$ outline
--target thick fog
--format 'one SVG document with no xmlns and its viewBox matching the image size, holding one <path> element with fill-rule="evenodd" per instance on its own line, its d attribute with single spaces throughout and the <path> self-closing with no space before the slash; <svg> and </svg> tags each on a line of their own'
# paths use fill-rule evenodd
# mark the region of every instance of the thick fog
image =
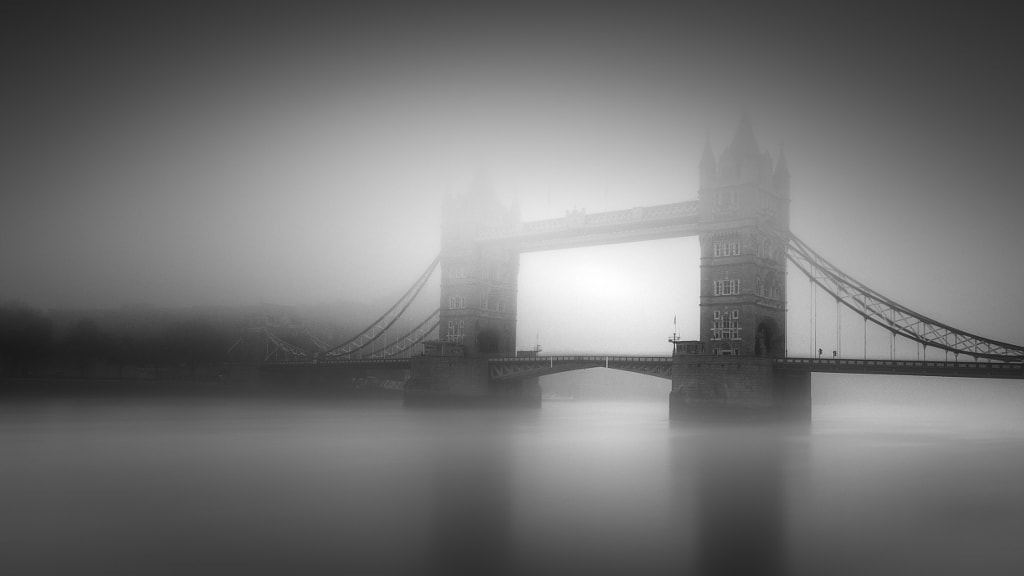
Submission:
<svg viewBox="0 0 1024 576">
<path fill-rule="evenodd" d="M 374 3 L 372 8 L 231 3 L 202 8 L 109 3 L 8 7 L 3 12 L 0 202 L 0 300 L 19 299 L 40 307 L 281 303 L 382 302 L 399 295 L 439 251 L 441 200 L 483 178 L 527 220 L 561 216 L 575 208 L 593 212 L 696 198 L 699 155 L 708 137 L 717 154 L 728 143 L 742 110 L 750 114 L 760 146 L 777 157 L 783 147 L 792 175 L 792 230 L 835 264 L 884 294 L 949 324 L 1004 341 L 1024 342 L 1020 307 L 1024 205 L 1019 175 L 1022 58 L 1009 14 L 956 11 L 933 6 L 743 7 L 712 2 L 682 6 L 514 4 L 502 7 L 429 3 Z M 696 240 L 524 255 L 519 296 L 519 346 L 658 352 L 676 317 L 683 336 L 696 337 Z M 803 314 L 807 296 L 790 303 L 791 314 Z M 793 338 L 807 325 L 791 321 Z M 803 282 L 791 267 L 789 284 Z"/>
</svg>

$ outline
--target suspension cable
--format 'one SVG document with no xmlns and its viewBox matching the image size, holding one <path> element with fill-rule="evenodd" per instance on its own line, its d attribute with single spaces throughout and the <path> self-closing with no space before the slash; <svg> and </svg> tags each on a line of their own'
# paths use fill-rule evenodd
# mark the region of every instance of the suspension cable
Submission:
<svg viewBox="0 0 1024 576">
<path fill-rule="evenodd" d="M 421 291 L 437 266 L 440 260 L 439 254 L 416 281 L 388 311 L 351 339 L 325 352 L 330 357 L 347 356 L 363 348 L 376 340 L 401 317 Z"/>
<path fill-rule="evenodd" d="M 853 311 L 890 332 L 916 342 L 925 344 L 958 354 L 962 353 L 979 358 L 1017 362 L 1024 361 L 1024 347 L 978 336 L 952 327 L 916 312 L 887 298 L 844 273 L 822 257 L 794 235 L 790 234 L 787 256 L 813 283 L 818 285 Z M 895 355 L 895 342 L 890 345 Z"/>
<path fill-rule="evenodd" d="M 396 356 L 418 344 L 433 332 L 438 326 L 440 322 L 440 307 L 434 311 L 409 332 L 398 338 L 389 346 L 371 356 L 376 358 Z"/>
</svg>

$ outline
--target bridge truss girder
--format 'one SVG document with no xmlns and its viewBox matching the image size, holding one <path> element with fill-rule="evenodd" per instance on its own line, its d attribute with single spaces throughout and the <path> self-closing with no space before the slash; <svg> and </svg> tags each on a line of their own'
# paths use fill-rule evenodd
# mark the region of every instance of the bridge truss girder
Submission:
<svg viewBox="0 0 1024 576">
<path fill-rule="evenodd" d="M 1019 379 L 1024 378 L 1024 363 L 986 362 L 953 362 L 921 360 L 833 359 L 787 357 L 774 359 L 776 366 L 813 372 L 824 372 L 850 374 L 874 374 L 928 376 Z"/>
<path fill-rule="evenodd" d="M 889 299 L 846 274 L 821 256 L 794 235 L 790 234 L 787 253 L 788 259 L 815 284 L 821 287 L 838 301 L 864 318 L 895 334 L 924 345 L 955 353 L 993 360 L 1012 362 L 1024 362 L 1024 347 L 982 337 L 955 328 L 927 317 Z"/>
<path fill-rule="evenodd" d="M 667 379 L 672 379 L 672 357 L 629 357 L 607 356 L 550 356 L 544 357 L 510 358 L 497 358 L 489 360 L 489 372 L 491 380 L 507 380 L 536 377 L 570 371 L 601 367 L 631 372 Z"/>
<path fill-rule="evenodd" d="M 411 367 L 411 360 L 407 358 L 371 358 L 349 359 L 304 358 L 295 360 L 269 360 L 263 363 L 263 368 L 271 368 L 280 367 L 284 368 L 307 367 L 325 367 L 364 368 L 406 370 Z"/>
</svg>

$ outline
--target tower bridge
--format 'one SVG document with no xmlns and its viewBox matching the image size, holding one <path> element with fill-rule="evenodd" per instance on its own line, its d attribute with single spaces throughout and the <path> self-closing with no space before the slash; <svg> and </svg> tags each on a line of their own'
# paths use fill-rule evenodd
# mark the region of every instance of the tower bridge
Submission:
<svg viewBox="0 0 1024 576">
<path fill-rule="evenodd" d="M 744 117 L 729 145 L 717 157 L 708 141 L 700 160 L 698 197 L 675 203 L 590 214 L 576 209 L 559 218 L 522 223 L 516 210 L 504 208 L 488 189 L 446 199 L 442 212 L 441 253 L 397 303 L 370 326 L 348 342 L 312 353 L 278 343 L 264 365 L 273 370 L 291 366 L 408 368 L 410 376 L 404 390 L 406 401 L 503 398 L 528 403 L 539 403 L 539 375 L 601 366 L 671 379 L 670 405 L 673 416 L 706 411 L 731 410 L 809 414 L 811 372 L 881 373 L 938 376 L 1024 378 L 1024 347 L 978 336 L 927 317 L 889 299 L 841 271 L 790 232 L 790 174 L 783 154 L 774 160 L 758 146 L 749 120 Z M 517 289 L 520 253 L 689 236 L 697 236 L 700 244 L 699 340 L 673 342 L 672 355 L 659 357 L 601 356 L 516 356 Z M 955 354 L 955 362 L 855 359 L 787 358 L 787 262 L 792 262 L 810 281 L 845 307 L 896 337 Z M 404 314 L 436 269 L 440 270 L 440 306 L 406 334 L 380 346 L 379 342 Z M 961 363 L 960 354 L 975 359 Z"/>
</svg>

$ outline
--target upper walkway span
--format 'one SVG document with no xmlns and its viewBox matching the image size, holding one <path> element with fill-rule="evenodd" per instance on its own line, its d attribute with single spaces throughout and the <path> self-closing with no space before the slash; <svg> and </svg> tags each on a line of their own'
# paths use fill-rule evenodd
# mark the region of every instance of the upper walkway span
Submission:
<svg viewBox="0 0 1024 576">
<path fill-rule="evenodd" d="M 485 229 L 476 241 L 481 244 L 499 244 L 520 252 L 538 251 L 690 236 L 701 233 L 701 219 L 698 199 L 683 202 L 589 214 L 581 210 L 569 212 L 565 217 Z"/>
</svg>

